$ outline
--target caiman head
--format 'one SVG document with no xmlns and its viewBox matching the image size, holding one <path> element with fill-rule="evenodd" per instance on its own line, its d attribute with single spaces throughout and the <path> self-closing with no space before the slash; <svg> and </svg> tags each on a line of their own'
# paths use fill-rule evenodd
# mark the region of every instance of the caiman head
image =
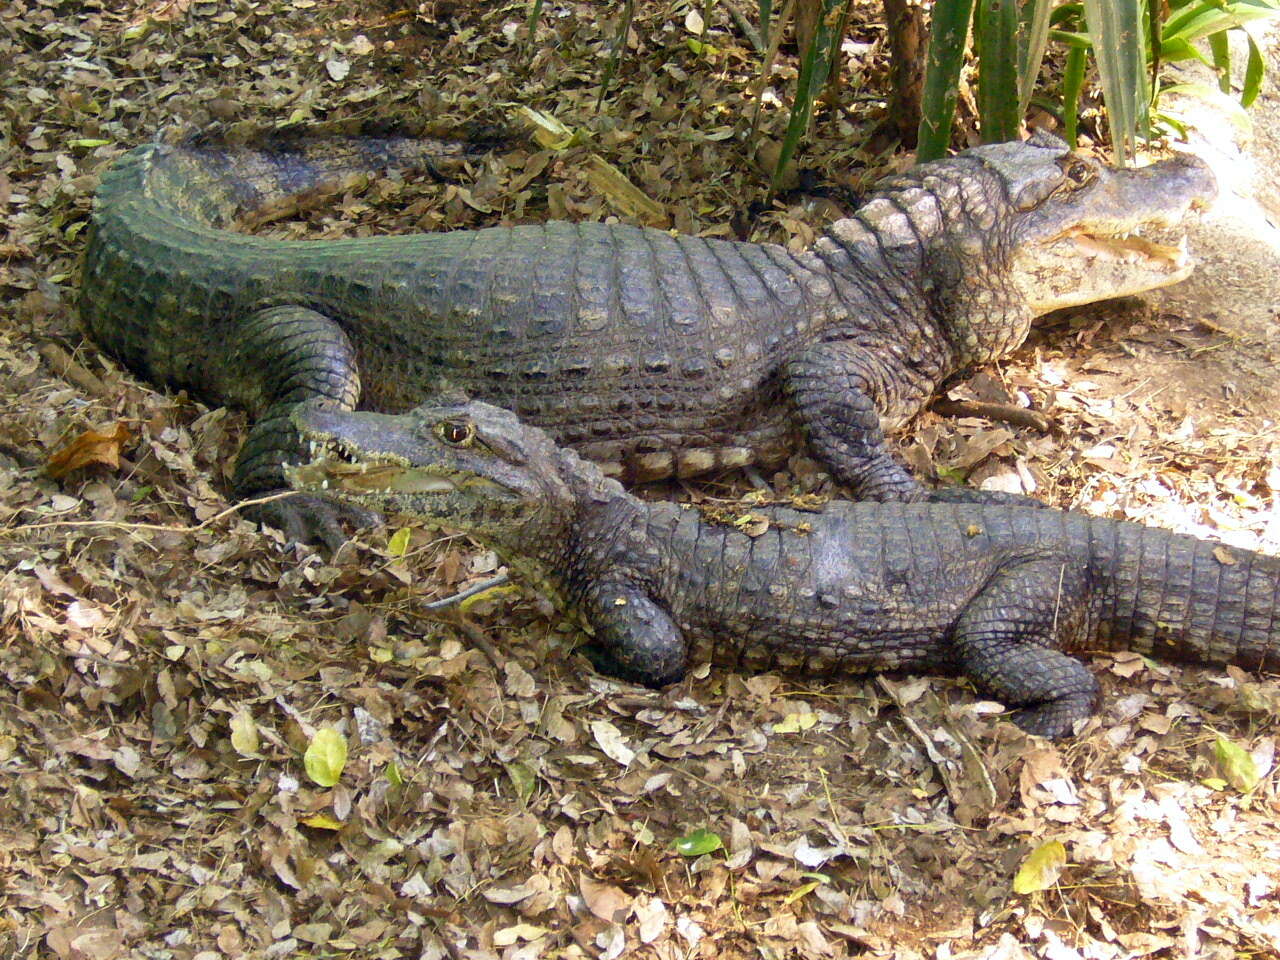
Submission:
<svg viewBox="0 0 1280 960">
<path fill-rule="evenodd" d="M 829 235 L 846 248 L 871 237 L 883 255 L 919 276 L 920 292 L 955 344 L 964 363 L 988 360 L 1020 345 L 1033 318 L 1055 309 L 1146 292 L 1184 279 L 1194 267 L 1182 240 L 1168 246 L 1140 236 L 1143 232 L 1178 226 L 1189 209 L 1206 207 L 1217 194 L 1216 181 L 1206 164 L 1195 156 L 1179 155 L 1137 169 L 1119 169 L 1071 152 L 1060 138 L 1039 130 L 1027 141 L 977 146 L 954 157 L 927 163 L 882 182 L 854 218 L 834 223 Z"/>
<path fill-rule="evenodd" d="M 526 549 L 528 537 L 554 537 L 572 521 L 585 482 L 587 489 L 622 490 L 574 454 L 558 447 L 546 433 L 522 423 L 514 414 L 479 401 L 422 406 L 402 415 L 340 411 L 314 403 L 298 405 L 291 418 L 312 458 L 308 464 L 285 466 L 286 479 L 295 490 L 327 496 L 382 512 L 399 513 L 473 534 L 498 546 L 506 543 Z"/>
</svg>

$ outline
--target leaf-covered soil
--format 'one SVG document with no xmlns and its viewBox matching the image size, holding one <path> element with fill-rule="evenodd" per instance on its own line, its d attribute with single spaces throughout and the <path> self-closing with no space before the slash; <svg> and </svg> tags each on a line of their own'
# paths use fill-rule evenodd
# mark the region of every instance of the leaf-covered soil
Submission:
<svg viewBox="0 0 1280 960">
<path fill-rule="evenodd" d="M 519 126 L 519 106 L 548 112 L 583 137 L 559 151 L 517 137 L 449 182 L 384 180 L 269 229 L 314 238 L 538 220 L 644 216 L 686 231 L 803 243 L 878 174 L 906 160 L 862 152 L 886 74 L 876 8 L 859 8 L 839 108 L 820 109 L 799 191 L 769 205 L 754 145 L 777 143 L 796 68 L 785 44 L 768 84 L 758 84 L 759 58 L 718 3 L 700 59 L 689 46 L 692 4 L 641 2 L 602 112 L 594 108 L 617 16 L 614 5 L 548 1 L 530 45 L 523 5 L 276 0 L 139 4 L 21 0 L 0 8 L 5 98 L 0 193 L 0 365 L 5 385 L 0 423 L 0 954 L 18 957 L 727 957 L 1280 956 L 1280 792 L 1273 764 L 1280 685 L 1231 671 L 1171 667 L 1124 655 L 1094 661 L 1107 693 L 1102 713 L 1078 739 L 1057 746 L 1025 737 L 961 681 L 914 677 L 827 682 L 697 668 L 685 683 L 659 693 L 602 680 L 573 649 L 580 634 L 537 595 L 517 586 L 439 620 L 423 604 L 493 573 L 494 558 L 460 537 L 374 530 L 330 559 L 243 521 L 224 496 L 243 417 L 140 384 L 79 337 L 71 304 L 84 223 L 98 174 L 119 153 L 166 130 L 394 113 Z M 1192 292 L 1053 318 L 1016 357 L 957 386 L 952 396 L 1032 406 L 1054 420 L 1051 432 L 926 412 L 900 441 L 919 471 L 1039 495 L 1056 505 L 1182 529 L 1275 553 L 1280 549 L 1274 256 L 1274 194 L 1264 168 L 1262 204 L 1244 242 L 1223 241 Z M 345 768 L 303 752 L 325 728 L 349 746 Z M 652 493 L 735 495 L 743 479 Z M 613 164 L 649 202 L 629 198 L 591 157 Z M 812 465 L 799 458 L 776 483 L 814 482 Z"/>
</svg>

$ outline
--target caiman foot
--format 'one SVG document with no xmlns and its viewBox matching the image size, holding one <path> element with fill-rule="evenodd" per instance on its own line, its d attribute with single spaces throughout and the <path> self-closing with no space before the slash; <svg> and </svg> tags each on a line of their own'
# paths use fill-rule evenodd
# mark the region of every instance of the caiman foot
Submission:
<svg viewBox="0 0 1280 960">
<path fill-rule="evenodd" d="M 585 656 L 597 673 L 603 676 L 656 690 L 678 679 L 678 677 L 658 679 L 652 675 L 625 665 L 612 651 L 602 644 L 595 642 L 588 642 L 576 648 L 576 652 Z"/>
<path fill-rule="evenodd" d="M 258 504 L 246 509 L 245 514 L 257 522 L 280 529 L 288 541 L 322 545 L 333 554 L 350 538 L 346 527 L 353 529 L 375 526 L 382 522 L 382 516 L 371 509 L 349 504 L 342 504 L 321 497 L 305 494 L 296 494 L 290 497 Z M 273 493 L 290 491 L 267 491 Z"/>
<path fill-rule="evenodd" d="M 1094 714 L 1098 691 L 1096 682 L 1085 689 L 1034 705 L 1015 710 L 1010 716 L 1013 722 L 1026 733 L 1053 739 L 1059 739 L 1072 735 L 1077 721 L 1086 720 Z"/>
</svg>

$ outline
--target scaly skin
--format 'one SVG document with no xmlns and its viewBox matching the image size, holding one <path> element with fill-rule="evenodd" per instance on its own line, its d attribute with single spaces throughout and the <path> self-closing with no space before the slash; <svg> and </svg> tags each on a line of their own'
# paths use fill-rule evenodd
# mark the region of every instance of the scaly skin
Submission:
<svg viewBox="0 0 1280 960">
<path fill-rule="evenodd" d="M 756 537 L 734 526 L 708 523 L 697 512 L 673 503 L 640 501 L 542 432 L 485 403 L 419 408 L 404 416 L 341 412 L 302 404 L 292 418 L 318 459 L 285 471 L 295 489 L 470 532 L 587 619 L 597 640 L 593 660 L 608 673 L 657 686 L 680 679 L 691 658 L 825 671 L 913 670 L 959 673 L 1016 710 L 1015 721 L 1030 732 L 1052 737 L 1068 735 L 1096 706 L 1099 684 L 1073 654 L 1100 649 L 1131 649 L 1160 658 L 1280 671 L 1280 560 L 1143 526 L 1045 509 L 975 504 L 831 502 L 815 513 L 774 506 L 755 510 Z"/>
<path fill-rule="evenodd" d="M 1182 279 L 1192 268 L 1180 251 L 1140 241 L 1108 239 L 1153 223 L 1170 224 L 1214 194 L 1214 180 L 1200 161 L 1181 157 L 1135 171 L 1115 171 L 1068 153 L 1061 141 L 1043 134 L 1025 143 L 980 147 L 884 181 L 871 200 L 806 250 L 713 240 L 618 224 L 556 223 L 417 236 L 286 243 L 229 232 L 225 226 L 357 172 L 418 165 L 466 148 L 411 140 L 302 141 L 279 151 L 148 145 L 125 155 L 102 179 L 88 236 L 79 307 L 87 331 L 106 350 L 149 379 L 247 409 L 256 422 L 236 467 L 236 491 L 248 494 L 281 486 L 281 464 L 297 454 L 288 414 L 303 399 L 398 413 L 454 387 L 508 408 L 628 482 L 785 459 L 802 436 L 813 453 L 860 498 L 914 500 L 925 492 L 886 452 L 882 430 L 912 417 L 949 374 L 1017 348 L 1035 315 L 1060 306 L 1140 292 Z"/>
</svg>

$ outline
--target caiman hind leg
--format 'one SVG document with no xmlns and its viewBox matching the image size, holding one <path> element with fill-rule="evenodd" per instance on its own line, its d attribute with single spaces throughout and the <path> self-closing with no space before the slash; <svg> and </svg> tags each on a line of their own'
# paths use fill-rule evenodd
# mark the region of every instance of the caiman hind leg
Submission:
<svg viewBox="0 0 1280 960">
<path fill-rule="evenodd" d="M 881 414 L 887 403 L 886 383 L 893 380 L 893 373 L 874 353 L 851 343 L 837 341 L 811 346 L 784 366 L 785 389 L 814 454 L 833 471 L 836 479 L 851 486 L 855 499 L 909 502 L 923 500 L 1028 506 L 1043 506 L 1040 501 L 1022 495 L 960 487 L 930 490 L 921 485 L 888 451 L 881 425 Z"/>
<path fill-rule="evenodd" d="M 688 648 L 683 635 L 668 613 L 651 600 L 645 593 L 627 583 L 614 580 L 595 584 L 582 606 L 595 634 L 593 642 L 581 649 L 599 673 L 652 687 L 659 687 L 680 680 L 685 672 Z"/>
<path fill-rule="evenodd" d="M 1083 566 L 1069 557 L 1042 556 L 1032 559 L 1014 560 L 999 570 L 962 612 L 952 636 L 962 669 L 979 687 L 1001 701 L 1019 708 L 1012 719 L 1028 733 L 1054 738 L 1070 735 L 1076 721 L 1092 716 L 1101 690 L 1097 680 L 1082 663 L 1061 651 L 1088 630 L 1089 587 Z"/>
<path fill-rule="evenodd" d="M 282 464 L 308 459 L 289 417 L 295 405 L 315 400 L 345 410 L 354 410 L 361 391 L 355 353 L 339 324 L 311 309 L 289 305 L 261 310 L 251 315 L 239 329 L 227 368 L 238 381 L 224 385 L 224 395 L 236 397 L 255 419 L 237 459 L 234 475 L 235 493 L 241 497 L 286 490 Z M 342 522 L 365 526 L 379 519 L 374 512 L 308 495 L 297 495 L 259 505 L 251 511 L 255 519 L 281 529 L 290 540 L 319 541 L 335 551 L 346 539 Z"/>
</svg>

